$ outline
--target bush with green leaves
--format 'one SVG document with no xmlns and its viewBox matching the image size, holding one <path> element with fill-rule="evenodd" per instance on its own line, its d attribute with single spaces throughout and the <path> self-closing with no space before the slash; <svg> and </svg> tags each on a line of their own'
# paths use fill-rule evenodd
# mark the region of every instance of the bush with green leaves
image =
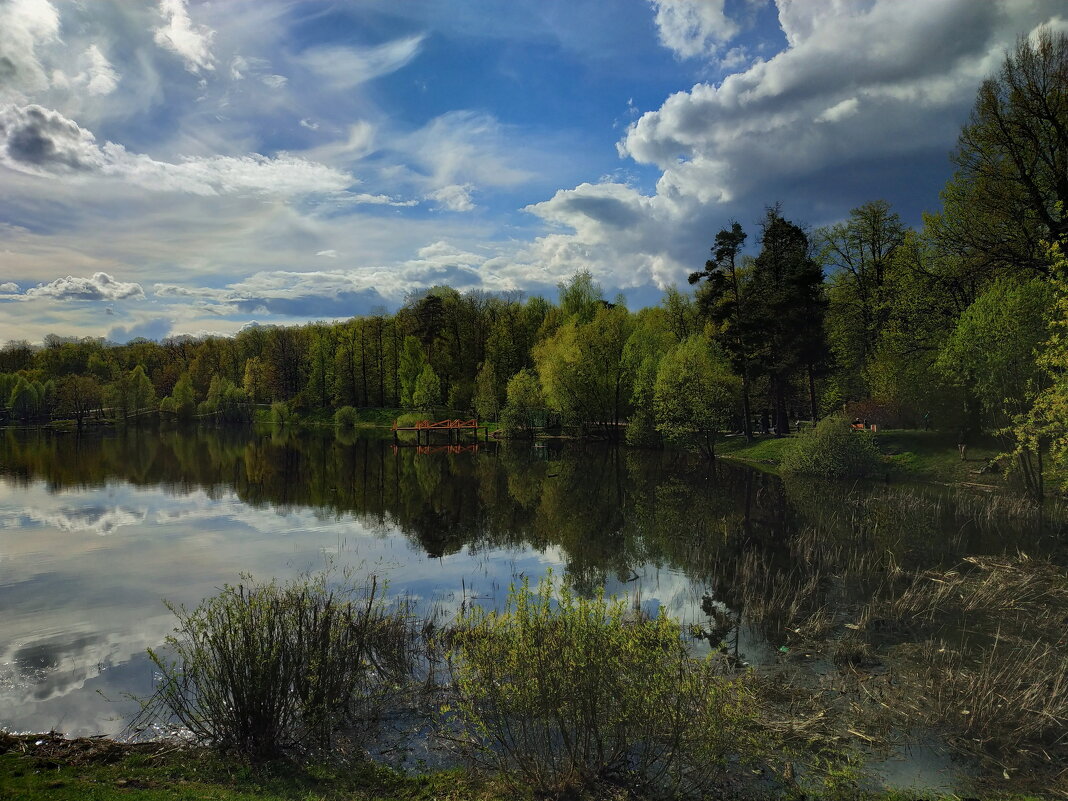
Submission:
<svg viewBox="0 0 1068 801">
<path fill-rule="evenodd" d="M 654 619 L 631 615 L 624 601 L 576 597 L 566 585 L 557 587 L 549 576 L 532 594 L 527 582 L 512 588 L 504 611 L 486 611 L 476 605 L 465 611 L 448 640 L 448 657 L 456 699 L 446 709 L 466 746 L 515 786 L 532 787 L 537 793 L 560 794 L 592 788 L 603 782 L 641 783 L 648 791 L 695 791 L 715 781 L 732 756 L 749 759 L 763 750 L 752 694 L 744 677 L 729 679 L 719 673 L 713 661 L 695 658 L 689 652 L 678 623 L 663 614 Z"/>
<path fill-rule="evenodd" d="M 334 417 L 334 424 L 337 429 L 354 429 L 358 421 L 358 414 L 355 408 L 351 406 L 344 406 L 336 410 Z"/>
<path fill-rule="evenodd" d="M 269 412 L 269 419 L 272 424 L 281 427 L 292 426 L 296 424 L 297 420 L 296 415 L 290 406 L 284 402 L 278 401 L 272 403 Z"/>
<path fill-rule="evenodd" d="M 809 475 L 827 478 L 853 478 L 873 475 L 880 469 L 881 459 L 871 432 L 864 430 L 853 430 L 845 416 L 840 413 L 823 418 L 813 429 L 804 431 L 796 437 L 784 454 L 780 465 L 783 472 Z"/>
<path fill-rule="evenodd" d="M 373 719 L 400 678 L 411 673 L 417 636 L 405 605 L 387 607 L 373 579 L 365 588 L 332 589 L 324 574 L 287 584 L 250 582 L 228 587 L 193 610 L 171 606 L 179 624 L 161 651 L 147 652 L 161 673 L 155 695 L 145 703 L 145 717 L 152 720 L 175 720 L 200 741 L 255 763 L 331 747 L 339 733 L 361 730 Z"/>
</svg>

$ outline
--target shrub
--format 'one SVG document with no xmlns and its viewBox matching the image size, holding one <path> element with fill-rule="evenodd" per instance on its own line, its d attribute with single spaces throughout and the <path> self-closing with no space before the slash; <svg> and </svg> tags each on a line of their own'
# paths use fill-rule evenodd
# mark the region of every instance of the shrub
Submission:
<svg viewBox="0 0 1068 801">
<path fill-rule="evenodd" d="M 343 429 L 350 429 L 355 428 L 358 420 L 358 415 L 356 409 L 351 406 L 344 406 L 336 410 L 334 417 L 334 423 L 336 428 Z"/>
<path fill-rule="evenodd" d="M 690 657 L 678 624 L 663 614 L 655 619 L 628 619 L 623 601 L 576 598 L 565 585 L 554 602 L 551 576 L 531 596 L 528 584 L 513 587 L 503 612 L 487 612 L 476 606 L 463 613 L 449 643 L 449 663 L 456 695 L 455 716 L 463 740 L 515 785 L 532 787 L 536 792 L 557 794 L 584 789 L 612 779 L 639 780 L 651 788 L 695 790 L 711 782 L 731 754 L 753 755 L 759 748 L 751 713 L 753 700 L 743 680 L 728 680 L 716 673 L 712 662 Z"/>
<path fill-rule="evenodd" d="M 294 425 L 296 422 L 296 415 L 287 403 L 283 402 L 275 402 L 271 404 L 269 416 L 270 422 L 275 425 L 282 427 Z"/>
<path fill-rule="evenodd" d="M 829 478 L 863 477 L 874 474 L 880 466 L 880 457 L 870 432 L 852 430 L 846 418 L 841 413 L 823 418 L 813 429 L 800 433 L 786 450 L 780 465 L 783 472 L 805 474 Z"/>
<path fill-rule="evenodd" d="M 405 607 L 386 609 L 374 581 L 365 589 L 334 590 L 323 575 L 280 586 L 277 582 L 229 586 L 191 611 L 170 606 L 180 624 L 165 642 L 171 657 L 149 650 L 148 654 L 161 673 L 156 694 L 145 704 L 146 716 L 157 719 L 172 716 L 197 739 L 256 763 L 330 745 L 343 727 L 366 722 L 379 708 L 387 687 L 411 670 L 413 634 Z"/>
</svg>

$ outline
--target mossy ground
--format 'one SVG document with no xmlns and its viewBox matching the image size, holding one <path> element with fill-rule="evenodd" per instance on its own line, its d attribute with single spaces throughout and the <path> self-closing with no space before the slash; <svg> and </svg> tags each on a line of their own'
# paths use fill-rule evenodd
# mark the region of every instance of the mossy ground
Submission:
<svg viewBox="0 0 1068 801">
<path fill-rule="evenodd" d="M 221 758 L 210 751 L 158 743 L 129 746 L 98 739 L 64 740 L 48 736 L 18 737 L 0 734 L 0 798 L 26 801 L 156 801 L 181 799 L 214 799 L 221 801 L 364 801 L 394 799 L 398 801 L 485 801 L 517 797 L 514 792 L 463 771 L 446 771 L 410 777 L 366 761 L 343 767 L 313 767 L 278 764 L 255 770 Z"/>
<path fill-rule="evenodd" d="M 967 448 L 966 460 L 961 460 L 954 432 L 895 429 L 879 431 L 875 438 L 876 446 L 883 455 L 892 474 L 900 477 L 952 484 L 974 484 L 992 486 L 1004 486 L 1007 478 L 1002 470 L 989 468 L 1001 451 L 1001 445 L 993 438 L 982 438 Z M 758 436 L 749 444 L 741 437 L 728 437 L 717 444 L 717 454 L 726 458 L 776 467 L 794 439 L 794 435 L 780 437 L 770 436 Z"/>
<path fill-rule="evenodd" d="M 222 758 L 206 749 L 151 743 L 130 746 L 100 739 L 65 740 L 47 735 L 14 737 L 0 733 L 0 799 L 22 801 L 225 801 L 528 801 L 532 795 L 460 769 L 408 777 L 367 761 L 343 767 L 314 767 L 277 764 L 256 770 Z M 815 801 L 848 798 L 876 801 L 959 801 L 960 796 L 925 796 L 905 791 L 876 793 L 838 788 L 837 792 L 807 796 Z M 616 786 L 584 801 L 640 801 L 637 797 Z M 1039 797 L 994 791 L 980 797 L 1005 801 L 1038 801 Z M 766 790 L 748 798 L 764 801 L 797 801 L 797 793 L 768 794 Z"/>
</svg>

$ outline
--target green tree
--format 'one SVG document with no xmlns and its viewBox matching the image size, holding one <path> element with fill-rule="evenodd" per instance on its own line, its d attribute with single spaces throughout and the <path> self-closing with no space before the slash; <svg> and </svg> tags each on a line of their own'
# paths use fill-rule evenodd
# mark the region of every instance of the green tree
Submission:
<svg viewBox="0 0 1068 801">
<path fill-rule="evenodd" d="M 752 440 L 752 418 L 750 404 L 751 355 L 756 346 L 748 340 L 757 330 L 749 320 L 747 296 L 749 290 L 748 277 L 742 269 L 740 253 L 747 236 L 739 223 L 732 221 L 729 228 L 722 229 L 717 233 L 712 250 L 713 258 L 705 262 L 705 269 L 689 274 L 689 283 L 706 282 L 698 294 L 698 304 L 704 315 L 710 318 L 719 329 L 719 340 L 732 359 L 742 381 L 742 429 L 747 440 Z"/>
<path fill-rule="evenodd" d="M 57 392 L 59 409 L 60 413 L 67 415 L 75 419 L 78 430 L 82 429 L 85 418 L 93 411 L 100 407 L 102 399 L 102 389 L 98 380 L 93 375 L 66 375 L 59 380 Z"/>
<path fill-rule="evenodd" d="M 424 370 L 428 366 L 427 357 L 419 340 L 412 336 L 406 336 L 404 341 L 399 363 L 399 376 L 401 396 L 401 405 L 405 408 L 413 408 L 416 404 L 414 396 L 417 381 Z"/>
<path fill-rule="evenodd" d="M 544 403 L 538 379 L 531 371 L 523 369 L 509 380 L 507 387 L 507 401 L 501 415 L 502 424 L 509 430 L 528 434 L 532 432 L 535 426 L 535 415 L 543 410 Z"/>
<path fill-rule="evenodd" d="M 437 375 L 429 364 L 425 364 L 416 381 L 412 393 L 412 405 L 416 408 L 422 410 L 429 410 L 441 404 L 441 384 Z"/>
<path fill-rule="evenodd" d="M 1052 245 L 1051 250 L 1051 262 L 1054 277 L 1053 286 L 1054 295 L 1050 318 L 1050 336 L 1040 351 L 1037 361 L 1044 374 L 1045 386 L 1039 393 L 1029 414 L 1017 427 L 1017 437 L 1021 447 L 1040 455 L 1046 446 L 1060 471 L 1062 489 L 1068 489 L 1068 262 L 1060 245 Z"/>
<path fill-rule="evenodd" d="M 1054 291 L 1049 282 L 1038 278 L 1025 282 L 1004 278 L 993 283 L 962 315 L 939 357 L 939 365 L 948 376 L 959 384 L 968 387 L 980 405 L 986 426 L 1004 438 L 1009 450 L 1014 453 L 1029 491 L 1038 496 L 1043 492 L 1041 450 L 1032 448 L 1017 439 L 1017 426 L 1031 410 L 1044 387 L 1046 375 L 1036 360 L 1037 351 L 1050 339 L 1050 312 L 1054 302 Z"/>
<path fill-rule="evenodd" d="M 141 365 L 137 365 L 129 374 L 128 390 L 129 394 L 129 408 L 134 412 L 140 411 L 155 404 L 155 388 L 146 373 L 145 368 Z"/>
<path fill-rule="evenodd" d="M 777 208 L 769 208 L 763 224 L 761 253 L 754 260 L 747 294 L 746 315 L 740 322 L 741 338 L 752 346 L 749 356 L 751 367 L 768 378 L 776 431 L 780 436 L 788 430 L 787 400 L 792 384 L 807 378 L 810 413 L 814 420 L 818 415 L 815 381 L 816 366 L 825 358 L 824 318 L 826 303 L 824 296 L 822 268 L 812 257 L 807 236 L 801 228 L 784 219 Z"/>
<path fill-rule="evenodd" d="M 474 401 L 474 407 L 480 420 L 496 420 L 500 409 L 498 383 L 493 363 L 486 359 L 482 365 L 476 378 Z"/>
<path fill-rule="evenodd" d="M 534 358 L 548 404 L 569 423 L 581 427 L 597 424 L 614 436 L 628 406 L 631 386 L 630 367 L 623 354 L 633 323 L 627 310 L 618 304 L 598 308 L 589 323 L 581 324 L 576 317 L 563 325 L 549 338 L 535 346 Z"/>
<path fill-rule="evenodd" d="M 564 320 L 575 320 L 579 325 L 591 322 L 599 307 L 604 304 L 603 292 L 599 284 L 595 282 L 591 273 L 587 269 L 577 273 L 569 280 L 558 284 L 560 296 L 560 309 Z"/>
<path fill-rule="evenodd" d="M 14 417 L 25 422 L 32 420 L 38 415 L 40 402 L 39 392 L 32 382 L 28 381 L 25 377 L 19 376 L 9 396 L 7 405 Z"/>
<path fill-rule="evenodd" d="M 266 369 L 262 360 L 257 355 L 247 359 L 243 373 L 243 388 L 250 402 L 257 404 L 267 402 L 270 397 Z"/>
<path fill-rule="evenodd" d="M 717 434 L 729 428 L 735 415 L 741 389 L 740 379 L 732 373 L 728 360 L 718 349 L 714 350 L 704 336 L 694 335 L 670 350 L 659 363 L 654 391 L 657 428 L 667 440 L 697 447 L 706 458 L 714 459 Z"/>
<path fill-rule="evenodd" d="M 1013 50 L 1006 55 L 998 73 L 982 83 L 970 119 L 961 132 L 955 156 L 958 170 L 943 192 L 944 213 L 928 219 L 934 236 L 946 251 L 970 257 L 978 270 L 1014 273 L 1021 271 L 1048 276 L 1050 271 L 1046 242 L 1068 245 L 1068 116 L 1068 36 L 1045 28 L 1032 37 L 1021 36 Z"/>
<path fill-rule="evenodd" d="M 827 315 L 828 336 L 837 367 L 836 381 L 838 388 L 835 400 L 842 401 L 866 397 L 869 392 L 864 380 L 864 371 L 875 350 L 880 335 L 886 326 L 891 308 L 887 292 L 897 249 L 903 244 L 906 231 L 898 215 L 891 211 L 889 203 L 879 199 L 851 210 L 848 221 L 817 231 L 817 239 L 823 264 L 830 272 L 829 304 Z"/>
<path fill-rule="evenodd" d="M 173 402 L 174 413 L 180 420 L 188 420 L 192 419 L 196 410 L 196 399 L 192 381 L 189 373 L 183 373 L 174 387 L 171 397 Z"/>
</svg>

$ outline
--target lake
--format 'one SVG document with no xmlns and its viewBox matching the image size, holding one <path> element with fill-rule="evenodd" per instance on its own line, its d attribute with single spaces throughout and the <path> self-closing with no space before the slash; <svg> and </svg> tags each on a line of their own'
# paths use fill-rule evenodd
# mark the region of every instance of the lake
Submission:
<svg viewBox="0 0 1068 801">
<path fill-rule="evenodd" d="M 176 622 L 163 601 L 190 606 L 243 576 L 284 578 L 329 567 L 387 579 L 390 594 L 407 595 L 446 616 L 464 603 L 501 604 L 513 580 L 541 578 L 550 568 L 587 594 L 604 587 L 651 614 L 664 607 L 741 664 L 803 673 L 815 688 L 838 674 L 840 642 L 890 575 L 952 569 L 966 557 L 1026 553 L 1063 563 L 1065 526 L 1000 499 L 922 487 L 791 481 L 722 460 L 713 466 L 677 452 L 628 450 L 582 442 L 481 443 L 476 446 L 396 447 L 390 437 L 240 430 L 126 430 L 83 434 L 5 430 L 0 435 L 0 726 L 10 731 L 60 731 L 70 735 L 119 734 L 138 706 L 129 696 L 150 694 L 154 672 L 144 650 L 159 646 Z M 948 758 L 919 755 L 904 770 L 950 771 Z"/>
</svg>

